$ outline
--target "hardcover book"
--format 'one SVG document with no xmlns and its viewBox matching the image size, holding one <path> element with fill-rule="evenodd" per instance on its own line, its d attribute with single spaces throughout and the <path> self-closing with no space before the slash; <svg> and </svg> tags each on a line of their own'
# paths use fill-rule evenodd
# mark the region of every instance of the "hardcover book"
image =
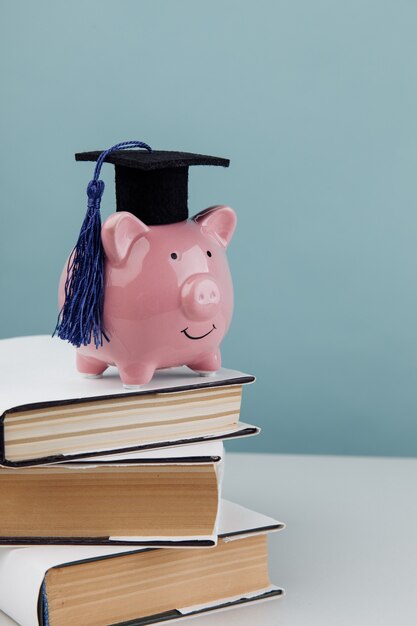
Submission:
<svg viewBox="0 0 417 626">
<path fill-rule="evenodd" d="M 192 548 L 139 549 L 131 547 L 115 553 L 115 547 L 48 546 L 32 548 L 10 548 L 0 550 L 0 608 L 22 626 L 71 626 L 78 624 L 89 626 L 132 624 L 139 626 L 168 622 L 196 614 L 237 606 L 242 604 L 281 596 L 284 591 L 271 583 L 268 572 L 267 533 L 282 529 L 284 525 L 271 518 L 226 501 L 222 501 L 218 545 L 212 549 Z"/>
<path fill-rule="evenodd" d="M 167 369 L 158 371 L 151 382 L 138 390 L 128 391 L 121 386 L 119 376 L 110 370 L 100 379 L 82 378 L 73 368 L 75 353 L 71 345 L 47 336 L 12 338 L 0 341 L 0 465 L 12 467 L 42 464 L 77 459 L 87 456 L 125 452 L 252 435 L 259 433 L 259 428 L 239 422 L 243 385 L 254 381 L 254 377 L 232 370 L 222 369 L 213 376 L 203 378 L 185 367 Z"/>
<path fill-rule="evenodd" d="M 220 441 L 141 453 L 97 458 L 48 466 L 0 469 L 0 545 L 55 544 L 73 544 L 112 545 L 127 544 L 163 546 L 167 545 L 194 546 L 214 546 L 217 539 L 217 525 L 223 461 L 223 446 Z"/>
</svg>

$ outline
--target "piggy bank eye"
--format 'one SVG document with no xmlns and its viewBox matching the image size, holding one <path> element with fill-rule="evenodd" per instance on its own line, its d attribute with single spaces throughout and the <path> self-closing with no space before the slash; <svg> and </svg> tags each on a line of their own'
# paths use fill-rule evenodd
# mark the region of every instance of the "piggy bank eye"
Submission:
<svg viewBox="0 0 417 626">
<path fill-rule="evenodd" d="M 207 256 L 210 257 L 212 257 L 212 255 L 211 251 L 208 250 L 207 252 Z"/>
<path fill-rule="evenodd" d="M 177 253 L 173 252 L 172 254 L 171 252 L 171 258 L 174 260 L 176 260 L 178 257 Z"/>
</svg>

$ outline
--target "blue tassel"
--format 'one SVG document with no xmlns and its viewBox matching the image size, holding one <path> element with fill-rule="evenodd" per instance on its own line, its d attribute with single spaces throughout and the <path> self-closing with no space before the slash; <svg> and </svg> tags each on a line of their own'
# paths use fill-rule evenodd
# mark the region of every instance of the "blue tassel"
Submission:
<svg viewBox="0 0 417 626">
<path fill-rule="evenodd" d="M 100 205 L 101 199 L 104 189 L 104 183 L 100 180 L 96 181 L 92 180 L 87 187 L 88 203 L 87 212 L 76 244 L 69 258 L 67 268 L 67 276 L 65 284 L 65 301 L 60 314 L 57 326 L 54 332 L 62 339 L 67 340 L 75 346 L 88 345 L 93 339 L 97 348 L 103 344 L 103 336 L 108 340 L 102 329 L 103 295 L 104 281 L 103 250 L 101 240 L 101 228 Z"/>
<path fill-rule="evenodd" d="M 67 276 L 65 284 L 65 299 L 64 304 L 59 314 L 57 323 L 53 335 L 57 334 L 62 339 L 67 340 L 76 347 L 90 344 L 93 340 L 97 349 L 103 345 L 103 339 L 109 341 L 103 326 L 104 282 L 104 252 L 101 239 L 101 223 L 100 208 L 101 200 L 104 190 L 104 182 L 99 177 L 102 164 L 109 153 L 113 151 L 137 147 L 153 151 L 147 144 L 139 141 L 131 141 L 117 144 L 99 155 L 95 168 L 94 177 L 89 183 L 87 189 L 88 202 L 86 215 L 76 244 L 70 256 L 67 267 Z"/>
</svg>

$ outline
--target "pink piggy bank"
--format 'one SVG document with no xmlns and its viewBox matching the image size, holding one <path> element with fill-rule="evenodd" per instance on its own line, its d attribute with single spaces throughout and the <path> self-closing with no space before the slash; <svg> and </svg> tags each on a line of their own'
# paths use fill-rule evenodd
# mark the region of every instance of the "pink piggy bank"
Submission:
<svg viewBox="0 0 417 626">
<path fill-rule="evenodd" d="M 90 376 L 100 376 L 110 364 L 117 366 L 123 385 L 128 388 L 149 383 L 157 369 L 185 365 L 198 373 L 208 375 L 221 367 L 220 344 L 228 329 L 233 312 L 233 287 L 226 254 L 226 249 L 232 237 L 236 224 L 236 215 L 230 207 L 216 205 L 188 220 L 159 226 L 148 226 L 129 212 L 113 213 L 102 226 L 102 242 L 104 250 L 104 294 L 103 325 L 109 341 L 96 348 L 93 342 L 77 349 L 76 361 L 78 372 Z M 61 278 L 58 303 L 63 306 L 66 267 Z"/>
</svg>

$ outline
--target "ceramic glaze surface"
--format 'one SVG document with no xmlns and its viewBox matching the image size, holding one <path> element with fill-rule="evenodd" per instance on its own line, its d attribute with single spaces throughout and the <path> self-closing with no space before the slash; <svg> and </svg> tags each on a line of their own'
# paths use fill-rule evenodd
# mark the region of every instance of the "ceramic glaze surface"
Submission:
<svg viewBox="0 0 417 626">
<path fill-rule="evenodd" d="M 174 224 L 149 227 L 128 212 L 119 212 L 109 216 L 102 228 L 102 240 L 105 253 L 105 288 L 103 321 L 106 334 L 110 340 L 97 349 L 93 343 L 77 349 L 77 368 L 82 374 L 99 375 L 110 365 L 117 365 L 123 385 L 141 385 L 150 381 L 156 369 L 184 365 L 203 373 L 215 372 L 221 365 L 220 344 L 229 327 L 233 309 L 233 289 L 226 251 L 236 225 L 236 215 L 230 207 L 220 206 L 210 208 L 189 220 Z M 63 305 L 66 266 L 60 279 L 59 306 Z"/>
</svg>

